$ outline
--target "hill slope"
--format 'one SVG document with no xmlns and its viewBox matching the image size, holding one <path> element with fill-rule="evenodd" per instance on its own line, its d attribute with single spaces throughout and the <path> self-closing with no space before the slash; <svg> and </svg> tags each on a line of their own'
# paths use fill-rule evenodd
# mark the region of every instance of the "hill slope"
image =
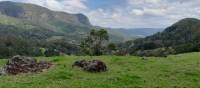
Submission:
<svg viewBox="0 0 200 88">
<path fill-rule="evenodd" d="M 150 53 L 156 52 L 153 54 L 160 54 L 157 52 L 162 52 L 162 54 L 172 54 L 188 52 L 199 51 L 200 45 L 200 20 L 192 18 L 186 18 L 184 19 L 183 19 L 169 27 L 164 30 L 164 31 L 145 38 L 136 40 L 134 43 L 135 44 L 132 48 L 132 52 L 136 54 L 142 55 L 143 54 L 148 56 L 148 52 L 150 56 L 151 55 Z"/>
<path fill-rule="evenodd" d="M 2 24 L 16 26 L 25 29 L 33 29 L 36 27 L 40 27 L 42 31 L 42 29 L 46 29 L 53 32 L 58 33 L 62 33 L 66 39 L 67 37 L 68 39 L 69 40 L 79 41 L 81 35 L 86 33 L 92 29 L 92 25 L 90 25 L 90 23 L 87 17 L 82 14 L 70 14 L 62 12 L 58 12 L 52 11 L 46 8 L 31 4 L 20 3 L 5 1 L 4 2 L 0 2 L 0 23 Z"/>
<path fill-rule="evenodd" d="M 31 4 L 24 3 L 20 3 L 7 1 L 2 1 L 4 2 L 0 2 L 0 51 L 0 57 L 5 57 L 19 54 L 22 55 L 35 56 L 42 55 L 43 49 L 44 48 L 47 50 L 53 50 L 54 52 L 54 49 L 58 50 L 64 53 L 71 54 L 76 51 L 77 51 L 78 46 L 75 46 L 79 43 L 83 36 L 85 36 L 93 27 L 90 23 L 87 17 L 82 14 L 72 14 L 61 12 L 52 11 L 46 8 L 39 6 Z"/>
</svg>

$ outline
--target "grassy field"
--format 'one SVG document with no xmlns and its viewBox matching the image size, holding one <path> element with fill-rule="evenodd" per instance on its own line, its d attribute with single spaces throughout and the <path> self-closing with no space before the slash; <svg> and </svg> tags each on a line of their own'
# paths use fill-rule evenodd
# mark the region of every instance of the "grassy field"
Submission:
<svg viewBox="0 0 200 88">
<path fill-rule="evenodd" d="M 37 59 L 44 59 L 55 62 L 55 66 L 48 70 L 44 72 L 35 74 L 31 73 L 27 74 L 22 74 L 14 76 L 0 76 L 0 88 L 200 88 L 200 53 L 191 53 L 187 54 L 169 56 L 166 58 L 156 58 L 152 57 L 142 61 L 141 57 L 127 56 L 108 56 L 90 57 L 68 56 L 53 57 L 47 58 L 41 57 Z M 72 69 L 71 66 L 73 62 L 81 59 L 99 59 L 103 61 L 108 65 L 109 71 L 102 73 L 91 73 L 85 72 L 77 68 Z M 6 60 L 1 60 L 0 63 L 1 65 L 6 63 Z"/>
</svg>

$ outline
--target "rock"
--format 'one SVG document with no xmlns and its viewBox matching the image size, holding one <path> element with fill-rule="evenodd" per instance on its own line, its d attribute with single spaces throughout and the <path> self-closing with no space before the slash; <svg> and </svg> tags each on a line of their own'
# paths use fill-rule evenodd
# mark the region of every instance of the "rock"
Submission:
<svg viewBox="0 0 200 88">
<path fill-rule="evenodd" d="M 85 60 L 81 60 L 79 61 L 75 61 L 73 65 L 71 66 L 74 67 L 74 66 L 81 67 L 82 68 L 88 64 L 89 63 Z"/>
<path fill-rule="evenodd" d="M 6 68 L 1 67 L 0 70 L 0 75 L 6 75 L 7 73 L 5 69 Z"/>
<path fill-rule="evenodd" d="M 21 73 L 37 72 L 41 72 L 45 69 L 47 69 L 51 67 L 52 65 L 52 63 L 44 61 L 37 62 L 37 60 L 33 58 L 29 57 L 22 56 L 16 55 L 18 56 L 15 56 L 8 60 L 7 64 L 6 64 L 0 72 L 3 74 L 4 73 L 11 74 L 15 75 Z"/>
<path fill-rule="evenodd" d="M 80 60 L 82 61 L 78 61 L 74 62 L 73 66 L 72 67 L 76 66 L 81 68 L 85 71 L 92 72 L 103 72 L 107 71 L 107 67 L 105 63 L 99 60 L 85 61 L 87 60 Z"/>
<path fill-rule="evenodd" d="M 18 56 L 15 56 L 9 59 L 7 63 L 7 65 L 15 65 L 13 64 L 18 65 L 16 64 L 21 65 L 33 65 L 37 63 L 37 60 L 30 57 L 21 56 L 17 55 Z"/>
<path fill-rule="evenodd" d="M 43 69 L 47 69 L 51 67 L 52 65 L 53 64 L 45 61 L 40 61 L 38 64 L 38 68 Z"/>
</svg>

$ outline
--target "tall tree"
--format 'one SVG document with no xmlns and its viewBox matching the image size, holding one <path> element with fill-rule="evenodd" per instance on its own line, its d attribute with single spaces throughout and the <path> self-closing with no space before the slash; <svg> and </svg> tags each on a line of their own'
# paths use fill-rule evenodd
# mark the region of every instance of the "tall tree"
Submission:
<svg viewBox="0 0 200 88">
<path fill-rule="evenodd" d="M 109 39 L 109 37 L 108 33 L 105 29 L 101 29 L 99 30 L 91 30 L 91 31 L 87 37 L 85 38 L 81 44 L 82 51 L 86 54 L 91 55 L 102 55 L 104 51 L 104 46 L 106 46 Z"/>
</svg>

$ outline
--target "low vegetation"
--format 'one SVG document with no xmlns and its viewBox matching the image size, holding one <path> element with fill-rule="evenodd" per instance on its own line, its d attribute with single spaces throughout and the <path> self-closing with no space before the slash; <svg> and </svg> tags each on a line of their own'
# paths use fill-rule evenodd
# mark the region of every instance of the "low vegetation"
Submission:
<svg viewBox="0 0 200 88">
<path fill-rule="evenodd" d="M 151 57 L 143 59 L 141 57 L 129 56 L 99 56 L 95 57 L 85 56 L 68 56 L 50 57 L 46 58 L 42 57 L 38 57 L 38 59 L 46 60 L 51 61 L 56 65 L 45 72 L 36 74 L 32 73 L 26 74 L 21 74 L 14 76 L 9 75 L 5 76 L 0 76 L 0 87 L 3 88 L 93 88 L 91 87 L 100 88 L 199 88 L 200 86 L 200 61 L 199 56 L 200 58 L 200 53 L 188 53 L 190 54 L 173 55 L 166 58 Z M 108 67 L 108 71 L 100 73 L 91 73 L 83 71 L 79 68 L 72 68 L 72 65 L 75 61 L 84 59 L 89 60 L 99 59 L 106 63 Z M 7 60 L 0 60 L 1 65 L 5 64 Z"/>
</svg>

